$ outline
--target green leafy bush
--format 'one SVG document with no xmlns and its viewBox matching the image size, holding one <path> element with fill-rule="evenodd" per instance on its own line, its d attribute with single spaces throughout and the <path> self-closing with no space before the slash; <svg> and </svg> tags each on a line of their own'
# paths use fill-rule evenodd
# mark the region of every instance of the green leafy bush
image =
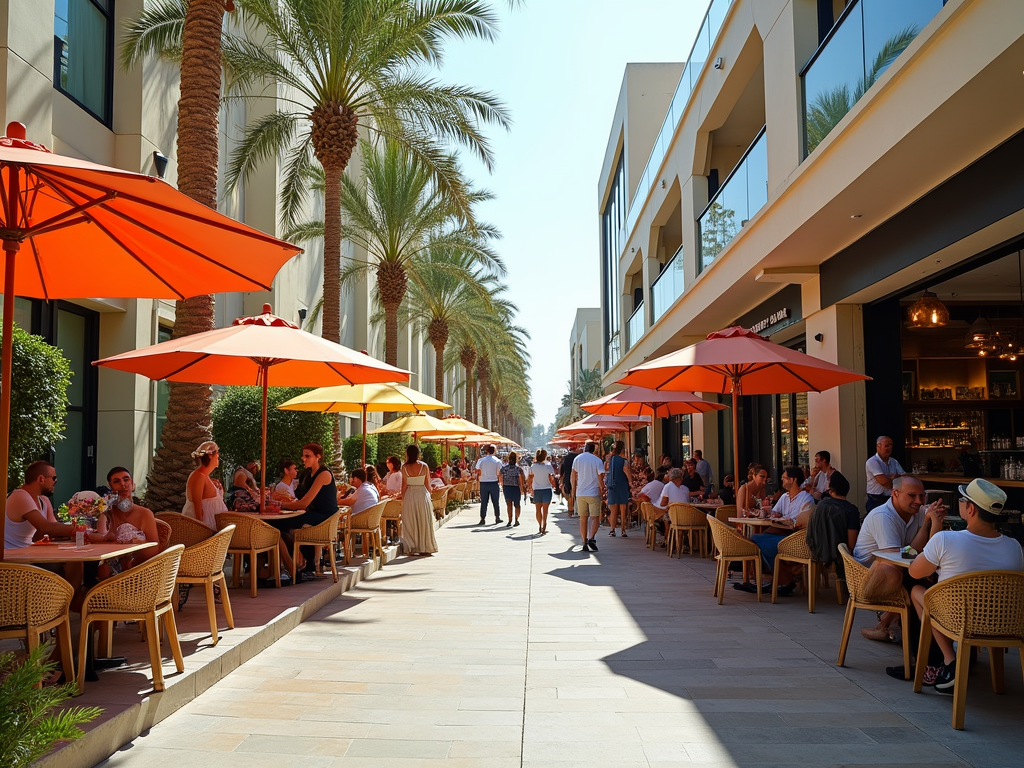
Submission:
<svg viewBox="0 0 1024 768">
<path fill-rule="evenodd" d="M 428 466 L 431 472 L 436 471 L 442 460 L 442 449 L 440 445 L 431 442 L 421 444 L 421 458 Z"/>
<path fill-rule="evenodd" d="M 33 687 L 55 670 L 58 665 L 45 662 L 53 646 L 46 644 L 38 647 L 21 663 L 11 651 L 0 654 L 0 764 L 6 768 L 26 768 L 37 759 L 47 753 L 56 742 L 79 739 L 84 734 L 77 725 L 94 720 L 103 711 L 95 707 L 73 707 L 53 713 L 52 711 L 78 692 L 75 683 L 37 688 Z"/>
<path fill-rule="evenodd" d="M 259 387 L 228 387 L 213 405 L 213 437 L 220 449 L 221 470 L 225 477 L 236 467 L 261 457 L 262 391 Z M 277 476 L 279 462 L 284 458 L 290 458 L 298 463 L 303 445 L 315 441 L 324 447 L 326 463 L 332 462 L 332 425 L 333 415 L 313 412 L 279 410 L 277 406 L 309 389 L 303 388 L 270 388 L 268 392 L 267 483 Z"/>
<path fill-rule="evenodd" d="M 395 433 L 396 434 L 383 433 L 377 436 L 377 450 L 378 464 L 384 464 L 389 456 L 394 456 L 398 458 L 400 462 L 404 462 L 406 446 L 411 442 L 411 434 Z"/>
<path fill-rule="evenodd" d="M 8 488 L 14 488 L 22 483 L 24 470 L 28 464 L 46 454 L 56 442 L 62 439 L 69 400 L 67 394 L 72 375 L 70 364 L 58 348 L 47 344 L 41 337 L 30 334 L 14 324 L 12 342 L 12 374 Z"/>
<path fill-rule="evenodd" d="M 346 470 L 349 474 L 353 470 L 362 466 L 362 433 L 345 439 L 342 444 L 342 456 Z M 377 452 L 379 436 L 374 434 L 368 434 L 366 442 L 366 464 L 377 464 Z"/>
</svg>

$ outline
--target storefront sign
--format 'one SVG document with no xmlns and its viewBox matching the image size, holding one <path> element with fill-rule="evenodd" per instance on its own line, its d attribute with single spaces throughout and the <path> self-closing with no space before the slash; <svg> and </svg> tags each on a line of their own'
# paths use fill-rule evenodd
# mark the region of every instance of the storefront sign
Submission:
<svg viewBox="0 0 1024 768">
<path fill-rule="evenodd" d="M 784 307 L 751 326 L 750 330 L 755 333 L 760 333 L 764 330 L 781 322 L 790 317 L 790 312 L 788 308 Z"/>
</svg>

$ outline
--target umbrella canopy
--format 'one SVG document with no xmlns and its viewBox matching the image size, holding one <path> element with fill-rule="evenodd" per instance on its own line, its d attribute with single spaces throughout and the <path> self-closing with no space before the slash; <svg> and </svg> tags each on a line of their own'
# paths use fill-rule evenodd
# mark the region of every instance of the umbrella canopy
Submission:
<svg viewBox="0 0 1024 768">
<path fill-rule="evenodd" d="M 11 347 L 15 295 L 47 299 L 86 297 L 182 299 L 211 292 L 269 290 L 278 269 L 300 249 L 233 220 L 189 198 L 159 179 L 50 153 L 45 147 L 26 140 L 25 125 L 12 121 L 0 141 L 0 189 L 4 198 L 0 211 L 0 231 L 6 263 L 0 287 L 3 293 L 3 335 L 0 379 L 0 499 L 6 499 L 9 450 Z M 7 516 L 0 514 L 0 537 Z"/>
<path fill-rule="evenodd" d="M 593 414 L 578 421 L 565 426 L 555 432 L 560 435 L 583 433 L 587 433 L 595 435 L 606 434 L 622 431 L 629 431 L 633 425 L 644 425 L 650 423 L 650 417 L 645 416 L 627 417 L 618 417 Z"/>
<path fill-rule="evenodd" d="M 394 383 L 376 383 L 322 387 L 293 398 L 277 407 L 282 410 L 311 411 L 330 413 L 357 412 L 362 414 L 362 465 L 366 465 L 366 416 L 368 412 L 400 412 L 445 409 L 451 406 L 403 385 Z"/>
<path fill-rule="evenodd" d="M 691 392 L 660 391 L 642 387 L 632 386 L 625 389 L 582 404 L 583 409 L 593 414 L 599 414 L 623 418 L 631 416 L 646 415 L 660 418 L 676 415 L 703 413 L 726 408 L 725 405 L 705 400 Z"/>
<path fill-rule="evenodd" d="M 263 390 L 262 420 L 261 511 L 264 503 L 266 468 L 267 391 L 269 386 L 302 386 L 408 380 L 410 372 L 383 363 L 369 356 L 301 330 L 294 324 L 272 314 L 270 304 L 264 304 L 261 316 L 237 318 L 231 326 L 188 336 L 96 361 L 95 365 L 142 375 L 152 379 L 227 385 L 261 385 Z"/>
<path fill-rule="evenodd" d="M 460 430 L 448 424 L 443 420 L 422 413 L 402 417 L 372 431 L 373 434 L 412 433 L 419 436 L 428 435 L 454 435 L 461 434 Z"/>
<path fill-rule="evenodd" d="M 774 343 L 751 331 L 735 326 L 709 334 L 706 340 L 647 362 L 629 370 L 619 383 L 672 391 L 731 393 L 733 410 L 734 475 L 739 478 L 739 458 L 737 404 L 739 395 L 776 394 L 813 391 L 817 392 L 847 383 L 866 380 L 867 376 Z"/>
<path fill-rule="evenodd" d="M 483 434 L 488 432 L 487 429 L 457 415 L 451 415 L 444 418 L 444 421 L 451 425 L 459 428 L 465 435 L 476 434 Z"/>
</svg>

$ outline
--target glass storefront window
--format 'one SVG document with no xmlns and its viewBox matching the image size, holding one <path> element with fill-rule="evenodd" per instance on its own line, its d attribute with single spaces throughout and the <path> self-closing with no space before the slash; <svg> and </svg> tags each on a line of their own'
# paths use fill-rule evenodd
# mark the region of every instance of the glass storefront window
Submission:
<svg viewBox="0 0 1024 768">
<path fill-rule="evenodd" d="M 56 0 L 54 8 L 54 86 L 106 124 L 110 123 L 113 62 L 112 45 L 112 0 Z"/>
<path fill-rule="evenodd" d="M 157 383 L 156 421 L 155 446 L 154 450 L 162 446 L 162 431 L 166 422 L 166 412 L 169 399 L 169 382 L 160 379 Z M 162 343 L 171 339 L 172 330 L 164 326 L 160 326 L 158 333 L 158 343 Z"/>
</svg>

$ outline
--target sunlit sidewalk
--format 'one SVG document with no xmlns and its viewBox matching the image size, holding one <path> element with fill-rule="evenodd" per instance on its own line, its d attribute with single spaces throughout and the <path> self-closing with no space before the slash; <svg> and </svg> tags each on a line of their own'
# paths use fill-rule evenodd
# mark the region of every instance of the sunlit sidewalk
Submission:
<svg viewBox="0 0 1024 768">
<path fill-rule="evenodd" d="M 754 596 L 729 589 L 722 607 L 711 596 L 712 561 L 646 550 L 642 533 L 612 540 L 602 528 L 595 555 L 579 552 L 576 522 L 559 511 L 547 537 L 535 536 L 536 524 L 524 514 L 521 527 L 478 527 L 476 513 L 468 509 L 437 533 L 440 552 L 432 558 L 400 559 L 364 581 L 103 764 L 117 767 L 346 766 L 567 766 L 790 765 L 1017 766 L 1024 750 L 1024 689 L 1017 655 L 1007 659 L 1007 695 L 992 695 L 985 658 L 971 676 L 965 732 L 950 729 L 951 698 L 886 677 L 882 668 L 900 662 L 900 648 L 852 637 L 845 670 L 834 666 L 843 614 L 832 593 L 820 592 L 817 614 L 809 615 L 803 595 L 757 604 Z M 869 625 L 874 616 L 864 615 L 856 626 Z"/>
</svg>

